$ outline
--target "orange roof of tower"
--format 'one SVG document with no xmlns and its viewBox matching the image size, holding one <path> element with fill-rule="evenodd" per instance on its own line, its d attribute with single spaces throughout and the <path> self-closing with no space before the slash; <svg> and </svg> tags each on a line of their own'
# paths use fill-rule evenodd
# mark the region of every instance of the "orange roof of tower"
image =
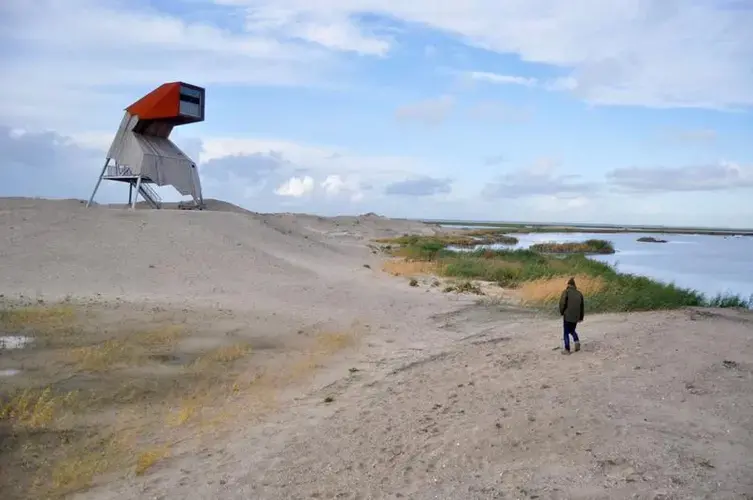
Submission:
<svg viewBox="0 0 753 500">
<path fill-rule="evenodd" d="M 156 119 L 177 118 L 179 115 L 179 107 L 181 82 L 171 82 L 163 84 L 148 94 L 126 108 L 129 113 L 138 117 L 143 120 Z"/>
</svg>

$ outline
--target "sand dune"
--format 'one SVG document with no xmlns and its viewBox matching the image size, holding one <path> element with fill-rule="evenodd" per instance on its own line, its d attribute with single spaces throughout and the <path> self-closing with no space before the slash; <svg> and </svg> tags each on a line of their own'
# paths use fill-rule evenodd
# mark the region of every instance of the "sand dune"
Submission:
<svg viewBox="0 0 753 500">
<path fill-rule="evenodd" d="M 182 303 L 221 303 L 225 306 L 246 307 L 268 311 L 320 308 L 324 310 L 355 310 L 344 298 L 348 287 L 359 287 L 359 280 L 367 279 L 366 294 L 374 286 L 372 273 L 362 266 L 377 262 L 372 254 L 364 251 L 364 244 L 373 238 L 417 230 L 432 231 L 422 225 L 406 221 L 389 221 L 373 216 L 329 219 L 291 214 L 255 214 L 226 203 L 209 200 L 208 205 L 219 211 L 141 210 L 95 207 L 87 209 L 80 201 L 6 199 L 0 202 L 0 224 L 3 228 L 0 273 L 3 291 L 9 295 L 41 296 L 52 301 L 66 296 Z"/>
<path fill-rule="evenodd" d="M 359 325 L 360 343 L 309 364 L 317 370 L 281 391 L 277 409 L 259 422 L 239 419 L 197 448 L 189 439 L 143 477 L 131 474 L 102 477 L 77 497 L 97 499 L 154 498 L 207 499 L 375 498 L 460 499 L 513 498 L 753 498 L 753 316 L 744 312 L 690 311 L 588 317 L 581 329 L 584 351 L 566 358 L 556 353 L 561 327 L 558 318 L 504 304 L 477 303 L 478 297 L 444 293 L 423 283 L 416 287 L 379 271 L 383 258 L 368 246 L 372 238 L 412 232 L 434 233 L 435 227 L 373 216 L 327 218 L 298 214 L 257 214 L 211 199 L 207 211 L 137 210 L 98 206 L 87 210 L 79 200 L 0 199 L 0 291 L 7 300 L 20 296 L 50 301 L 68 296 L 106 303 L 121 301 L 130 305 L 110 318 L 154 306 L 184 311 L 181 322 L 199 321 L 203 334 L 191 345 L 234 335 L 253 339 L 260 351 L 248 361 L 283 370 L 287 349 L 297 345 L 302 334 L 323 325 Z M 238 414 L 252 403 L 239 401 Z M 273 348 L 262 348 L 261 335 Z"/>
</svg>

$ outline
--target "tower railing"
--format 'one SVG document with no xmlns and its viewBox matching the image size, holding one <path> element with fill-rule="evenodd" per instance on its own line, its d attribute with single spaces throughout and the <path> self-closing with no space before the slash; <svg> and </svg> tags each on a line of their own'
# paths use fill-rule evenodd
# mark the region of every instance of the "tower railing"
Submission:
<svg viewBox="0 0 753 500">
<path fill-rule="evenodd" d="M 113 164 L 115 165 L 108 165 L 106 175 L 108 177 L 136 177 L 132 170 L 129 166 L 119 165 Z"/>
</svg>

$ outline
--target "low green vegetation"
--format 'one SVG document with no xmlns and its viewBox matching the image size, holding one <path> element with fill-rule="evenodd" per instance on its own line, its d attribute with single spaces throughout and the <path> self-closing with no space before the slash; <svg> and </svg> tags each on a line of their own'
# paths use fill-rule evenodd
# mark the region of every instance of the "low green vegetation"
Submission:
<svg viewBox="0 0 753 500">
<path fill-rule="evenodd" d="M 640 242 L 649 243 L 667 243 L 667 240 L 662 239 L 649 236 L 647 237 L 641 237 L 636 240 L 636 241 Z"/>
<path fill-rule="evenodd" d="M 583 242 L 574 242 L 558 243 L 550 242 L 535 244 L 530 247 L 531 250 L 542 253 L 565 254 L 574 254 L 578 253 L 587 254 L 614 254 L 615 250 L 612 243 L 609 241 L 597 239 L 590 239 Z"/>
<path fill-rule="evenodd" d="M 568 277 L 575 276 L 581 289 L 587 297 L 587 312 L 620 312 L 671 309 L 694 306 L 753 308 L 753 297 L 747 300 L 733 295 L 726 295 L 709 298 L 696 291 L 658 282 L 646 277 L 620 273 L 610 265 L 590 259 L 583 252 L 554 255 L 534 250 L 503 250 L 481 249 L 469 251 L 456 251 L 448 249 L 446 244 L 431 237 L 413 236 L 404 238 L 400 247 L 394 249 L 393 254 L 410 260 L 431 261 L 437 264 L 437 272 L 444 276 L 467 280 L 475 279 L 494 282 L 505 288 L 519 288 L 526 303 L 554 308 L 559 293 Z M 609 242 L 598 243 L 594 241 L 581 244 L 591 249 L 614 250 Z"/>
<path fill-rule="evenodd" d="M 474 247 L 480 245 L 489 245 L 496 244 L 513 245 L 518 243 L 518 239 L 508 235 L 503 231 L 499 229 L 479 229 L 464 231 L 442 233 L 430 236 L 416 235 L 405 235 L 394 238 L 384 238 L 376 240 L 378 243 L 394 245 L 398 245 L 404 248 L 416 247 L 418 246 L 430 248 L 460 247 L 463 248 Z"/>
</svg>

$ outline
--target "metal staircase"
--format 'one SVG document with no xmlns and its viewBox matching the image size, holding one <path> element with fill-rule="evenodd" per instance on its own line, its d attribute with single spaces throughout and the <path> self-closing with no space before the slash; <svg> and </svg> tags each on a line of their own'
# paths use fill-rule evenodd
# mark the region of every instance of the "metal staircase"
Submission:
<svg viewBox="0 0 753 500">
<path fill-rule="evenodd" d="M 139 185 L 139 192 L 144 199 L 151 208 L 158 209 L 162 208 L 162 200 L 158 193 L 148 184 L 142 181 Z M 133 182 L 134 187 L 138 183 Z"/>
</svg>

